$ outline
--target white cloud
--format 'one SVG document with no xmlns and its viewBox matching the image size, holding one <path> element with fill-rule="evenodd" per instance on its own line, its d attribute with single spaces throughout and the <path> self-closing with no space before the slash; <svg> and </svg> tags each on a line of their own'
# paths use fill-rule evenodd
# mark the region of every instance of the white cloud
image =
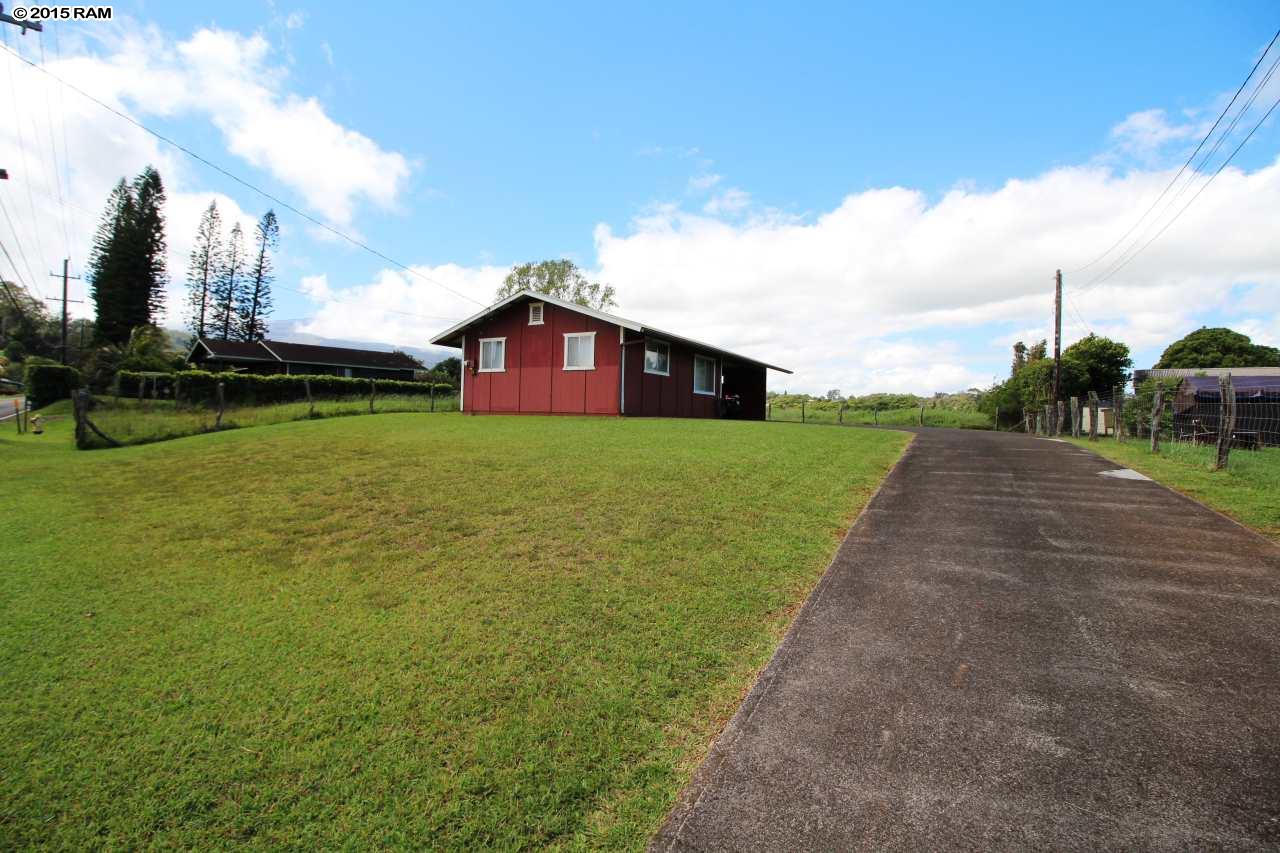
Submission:
<svg viewBox="0 0 1280 853">
<path fill-rule="evenodd" d="M 688 183 L 690 191 L 705 191 L 710 189 L 722 180 L 722 175 L 711 173 L 702 173 L 694 176 L 689 179 Z"/>
<path fill-rule="evenodd" d="M 1131 114 L 1111 129 L 1111 139 L 1120 151 L 1148 161 L 1158 158 L 1169 143 L 1202 137 L 1207 128 L 1199 123 L 1190 121 L 1178 123 L 1171 122 L 1166 111 L 1162 109 L 1150 109 Z"/>
<path fill-rule="evenodd" d="M 751 198 L 750 194 L 738 188 L 731 187 L 715 195 L 703 205 L 703 212 L 712 215 L 736 215 L 746 210 L 751 204 Z"/>
<path fill-rule="evenodd" d="M 264 37 L 214 29 L 199 29 L 188 40 L 173 42 L 155 29 L 121 32 L 107 56 L 84 55 L 56 64 L 55 72 L 107 102 L 130 108 L 142 116 L 193 117 L 209 120 L 221 132 L 228 151 L 268 173 L 300 196 L 310 208 L 339 225 L 351 222 L 356 205 L 365 201 L 382 208 L 394 208 L 411 172 L 410 163 L 402 154 L 384 149 L 368 137 L 333 120 L 318 100 L 287 91 L 287 70 L 271 62 L 271 47 Z"/>
<path fill-rule="evenodd" d="M 455 294 L 466 294 L 483 303 L 491 302 L 509 269 L 496 266 L 470 267 L 445 264 L 437 266 L 415 266 L 416 276 L 401 271 L 382 270 L 373 281 L 333 289 L 325 275 L 303 277 L 301 286 L 319 306 L 312 318 L 299 327 L 299 331 L 326 337 L 385 342 L 396 345 L 423 347 L 431 336 L 479 310 L 476 304 Z"/>
</svg>

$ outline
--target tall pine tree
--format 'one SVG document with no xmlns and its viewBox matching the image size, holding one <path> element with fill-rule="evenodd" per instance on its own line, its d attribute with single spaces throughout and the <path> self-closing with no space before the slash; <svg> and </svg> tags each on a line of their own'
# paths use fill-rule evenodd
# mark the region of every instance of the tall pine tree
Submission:
<svg viewBox="0 0 1280 853">
<path fill-rule="evenodd" d="M 165 195 L 159 173 L 149 166 L 130 184 L 121 179 L 111 193 L 93 244 L 87 268 L 91 295 L 96 311 L 94 330 L 95 343 L 125 345 L 135 327 L 154 323 L 163 308 L 167 280 L 163 210 Z"/>
<path fill-rule="evenodd" d="M 274 277 L 271 253 L 278 246 L 279 232 L 278 222 L 273 210 L 268 210 L 258 223 L 255 230 L 256 252 L 244 296 L 245 303 L 241 311 L 241 335 L 244 341 L 257 341 L 265 338 L 267 331 L 266 319 L 272 308 L 271 287 Z"/>
<path fill-rule="evenodd" d="M 130 245 L 136 220 L 136 207 L 130 186 L 122 178 L 113 189 L 94 240 L 87 266 L 91 300 L 95 303 L 96 315 L 93 338 L 97 344 L 122 344 L 127 341 L 132 328 L 140 322 L 146 322 L 146 300 L 136 300 L 136 289 L 131 286 L 133 275 L 129 267 Z"/>
<path fill-rule="evenodd" d="M 188 329 L 197 337 L 206 337 L 206 322 L 213 312 L 212 291 L 220 268 L 222 243 L 221 218 L 216 206 L 216 201 L 212 201 L 202 215 L 197 231 L 194 247 L 191 253 L 187 272 L 189 318 Z"/>
<path fill-rule="evenodd" d="M 213 310 L 210 326 L 210 336 L 226 340 L 234 339 L 240 336 L 240 322 L 239 311 L 244 302 L 244 284 L 245 250 L 241 226 L 237 222 L 231 229 L 229 241 L 212 288 Z"/>
<path fill-rule="evenodd" d="M 134 180 L 134 193 L 137 215 L 135 238 L 139 280 L 136 286 L 146 289 L 146 301 L 148 312 L 146 323 L 154 323 L 164 311 L 168 274 L 167 270 L 165 226 L 162 207 L 165 201 L 165 191 L 158 171 L 150 165 Z"/>
</svg>

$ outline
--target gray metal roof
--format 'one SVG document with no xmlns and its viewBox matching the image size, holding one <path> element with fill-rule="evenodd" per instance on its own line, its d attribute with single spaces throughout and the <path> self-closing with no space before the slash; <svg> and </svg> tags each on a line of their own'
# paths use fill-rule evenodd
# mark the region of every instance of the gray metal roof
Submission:
<svg viewBox="0 0 1280 853">
<path fill-rule="evenodd" d="M 696 340 L 555 297 L 529 290 L 523 290 L 492 305 L 438 334 L 429 341 L 433 345 L 460 347 L 461 336 L 471 326 L 490 317 L 521 300 L 544 302 L 640 333 L 683 344 L 738 361 L 747 363 L 784 373 L 791 374 L 791 370 L 764 362 Z"/>
</svg>

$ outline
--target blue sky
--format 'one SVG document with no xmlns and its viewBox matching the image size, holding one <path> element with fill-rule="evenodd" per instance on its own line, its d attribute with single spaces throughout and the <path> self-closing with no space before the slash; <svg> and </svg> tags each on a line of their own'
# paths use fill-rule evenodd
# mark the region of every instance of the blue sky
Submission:
<svg viewBox="0 0 1280 853">
<path fill-rule="evenodd" d="M 952 391 L 1003 372 L 1012 339 L 1044 334 L 1054 268 L 1073 268 L 1108 246 L 1159 193 L 1280 25 L 1274 4 L 1064 4 L 1018 9 L 1009 4 L 922 7 L 666 6 L 407 4 L 370 9 L 343 4 L 229 2 L 212 5 L 123 3 L 111 24 L 62 25 L 57 55 L 49 33 L 43 60 L 52 69 L 246 178 L 481 303 L 488 300 L 503 268 L 525 260 L 567 256 L 620 288 L 619 311 L 798 368 L 781 386 L 810 389 Z M 1088 327 L 1129 340 L 1144 365 L 1171 339 L 1202 324 L 1231 323 L 1274 345 L 1280 332 L 1280 219 L 1275 127 L 1269 123 L 1175 227 L 1123 271 L 1071 304 L 1070 337 Z M 399 275 L 376 257 L 322 237 L 305 222 L 285 213 L 276 317 L 329 336 L 421 345 L 444 321 L 476 307 L 424 278 Z M 251 219 L 269 203 L 151 140 L 135 140 L 120 120 L 57 91 L 8 105 L 27 117 L 28 139 L 68 132 L 64 187 L 81 202 L 65 246 L 76 264 L 110 178 L 156 158 L 170 183 L 175 295 L 199 202 L 216 194 Z M 1223 157 L 1280 91 L 1279 74 L 1222 152 Z M 40 62 L 39 35 L 7 41 Z M 5 203 L 26 211 L 26 194 L 8 185 Z M 20 154 L 0 135 L 0 150 L 15 163 Z M 53 198 L 57 180 L 45 179 L 41 198 Z M 61 254 L 46 245 L 47 269 Z"/>
</svg>

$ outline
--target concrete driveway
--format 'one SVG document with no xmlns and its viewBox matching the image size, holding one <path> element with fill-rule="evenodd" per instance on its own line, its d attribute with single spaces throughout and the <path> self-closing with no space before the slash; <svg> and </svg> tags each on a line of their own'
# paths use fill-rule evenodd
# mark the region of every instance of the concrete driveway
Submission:
<svg viewBox="0 0 1280 853">
<path fill-rule="evenodd" d="M 923 430 L 851 532 L 772 660 L 651 845 L 656 850 L 775 850 L 881 848 L 1256 848 L 1280 845 L 1280 547 L 1154 482 L 1102 476 L 1116 465 L 1063 442 L 974 431 Z"/>
</svg>

